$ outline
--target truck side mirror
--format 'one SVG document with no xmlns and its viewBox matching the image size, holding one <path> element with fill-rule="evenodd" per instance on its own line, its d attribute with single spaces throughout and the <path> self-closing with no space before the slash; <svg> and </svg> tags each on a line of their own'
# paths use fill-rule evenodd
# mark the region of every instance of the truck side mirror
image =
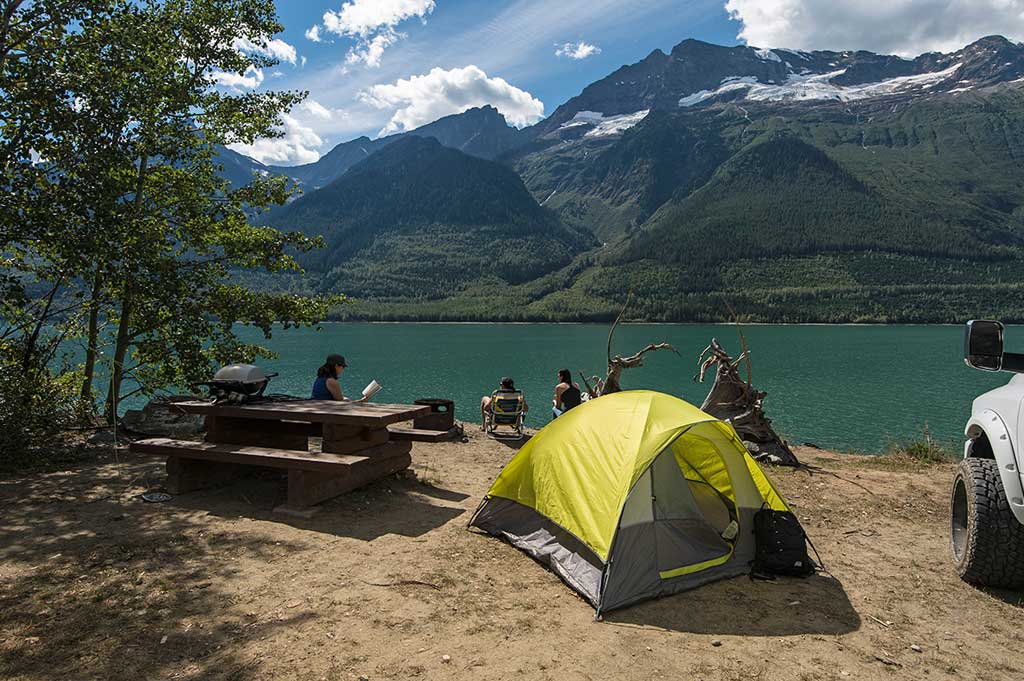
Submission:
<svg viewBox="0 0 1024 681">
<path fill-rule="evenodd" d="M 967 365 L 980 370 L 997 372 L 1003 369 L 1004 351 L 1004 342 L 1003 337 L 1004 325 L 998 321 L 982 320 L 967 321 L 965 332 L 965 354 L 964 358 Z"/>
</svg>

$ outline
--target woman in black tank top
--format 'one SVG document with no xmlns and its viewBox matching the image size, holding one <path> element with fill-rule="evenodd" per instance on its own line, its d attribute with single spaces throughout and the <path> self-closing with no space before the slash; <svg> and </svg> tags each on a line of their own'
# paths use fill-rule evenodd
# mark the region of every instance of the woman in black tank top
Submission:
<svg viewBox="0 0 1024 681">
<path fill-rule="evenodd" d="M 553 402 L 553 408 L 552 417 L 556 418 L 570 409 L 577 406 L 581 403 L 581 393 L 578 385 L 572 382 L 571 372 L 567 369 L 563 369 L 558 372 L 559 383 L 555 387 Z"/>
</svg>

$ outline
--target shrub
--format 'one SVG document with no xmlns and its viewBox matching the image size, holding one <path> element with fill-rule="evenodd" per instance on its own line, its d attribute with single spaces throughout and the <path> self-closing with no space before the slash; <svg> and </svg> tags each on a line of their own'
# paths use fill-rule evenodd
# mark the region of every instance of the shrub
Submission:
<svg viewBox="0 0 1024 681">
<path fill-rule="evenodd" d="M 898 458 L 929 465 L 954 462 L 957 457 L 957 450 L 950 444 L 943 443 L 933 438 L 926 423 L 923 429 L 922 437 L 908 441 L 891 443 L 886 453 L 886 457 Z"/>
<path fill-rule="evenodd" d="M 0 356 L 0 470 L 12 470 L 30 463 L 36 451 L 43 446 L 54 443 L 64 430 L 80 421 L 84 412 L 83 405 L 76 392 L 80 382 L 73 371 L 55 375 L 46 367 L 32 367 L 28 372 L 7 357 Z"/>
</svg>

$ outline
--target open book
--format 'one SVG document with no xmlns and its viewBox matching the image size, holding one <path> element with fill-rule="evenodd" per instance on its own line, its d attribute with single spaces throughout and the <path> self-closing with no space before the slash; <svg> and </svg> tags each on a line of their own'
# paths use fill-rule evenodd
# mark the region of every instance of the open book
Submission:
<svg viewBox="0 0 1024 681">
<path fill-rule="evenodd" d="M 371 382 L 366 386 L 362 392 L 362 396 L 366 399 L 368 399 L 374 396 L 378 392 L 383 388 L 376 380 L 371 380 Z"/>
</svg>

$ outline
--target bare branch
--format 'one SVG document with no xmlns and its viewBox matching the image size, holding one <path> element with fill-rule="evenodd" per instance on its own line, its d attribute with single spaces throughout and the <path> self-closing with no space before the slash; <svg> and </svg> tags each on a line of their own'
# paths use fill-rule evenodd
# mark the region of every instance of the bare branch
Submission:
<svg viewBox="0 0 1024 681">
<path fill-rule="evenodd" d="M 607 358 L 610 369 L 612 361 L 611 347 L 614 333 L 622 318 L 632 298 L 633 294 L 632 289 L 627 293 L 627 298 L 613 324 L 609 332 L 607 343 Z"/>
<path fill-rule="evenodd" d="M 655 344 L 650 344 L 635 354 L 624 358 L 618 355 L 609 362 L 624 368 L 633 368 L 642 365 L 642 359 L 643 355 L 649 352 L 658 350 L 667 349 L 678 355 L 681 355 L 672 345 L 666 342 Z"/>
<path fill-rule="evenodd" d="M 747 371 L 747 381 L 748 389 L 752 384 L 752 373 L 751 364 L 749 358 L 749 352 L 738 316 L 733 306 L 726 301 L 724 302 L 731 315 L 735 323 L 740 340 L 742 352 L 740 357 L 745 359 Z"/>
</svg>

